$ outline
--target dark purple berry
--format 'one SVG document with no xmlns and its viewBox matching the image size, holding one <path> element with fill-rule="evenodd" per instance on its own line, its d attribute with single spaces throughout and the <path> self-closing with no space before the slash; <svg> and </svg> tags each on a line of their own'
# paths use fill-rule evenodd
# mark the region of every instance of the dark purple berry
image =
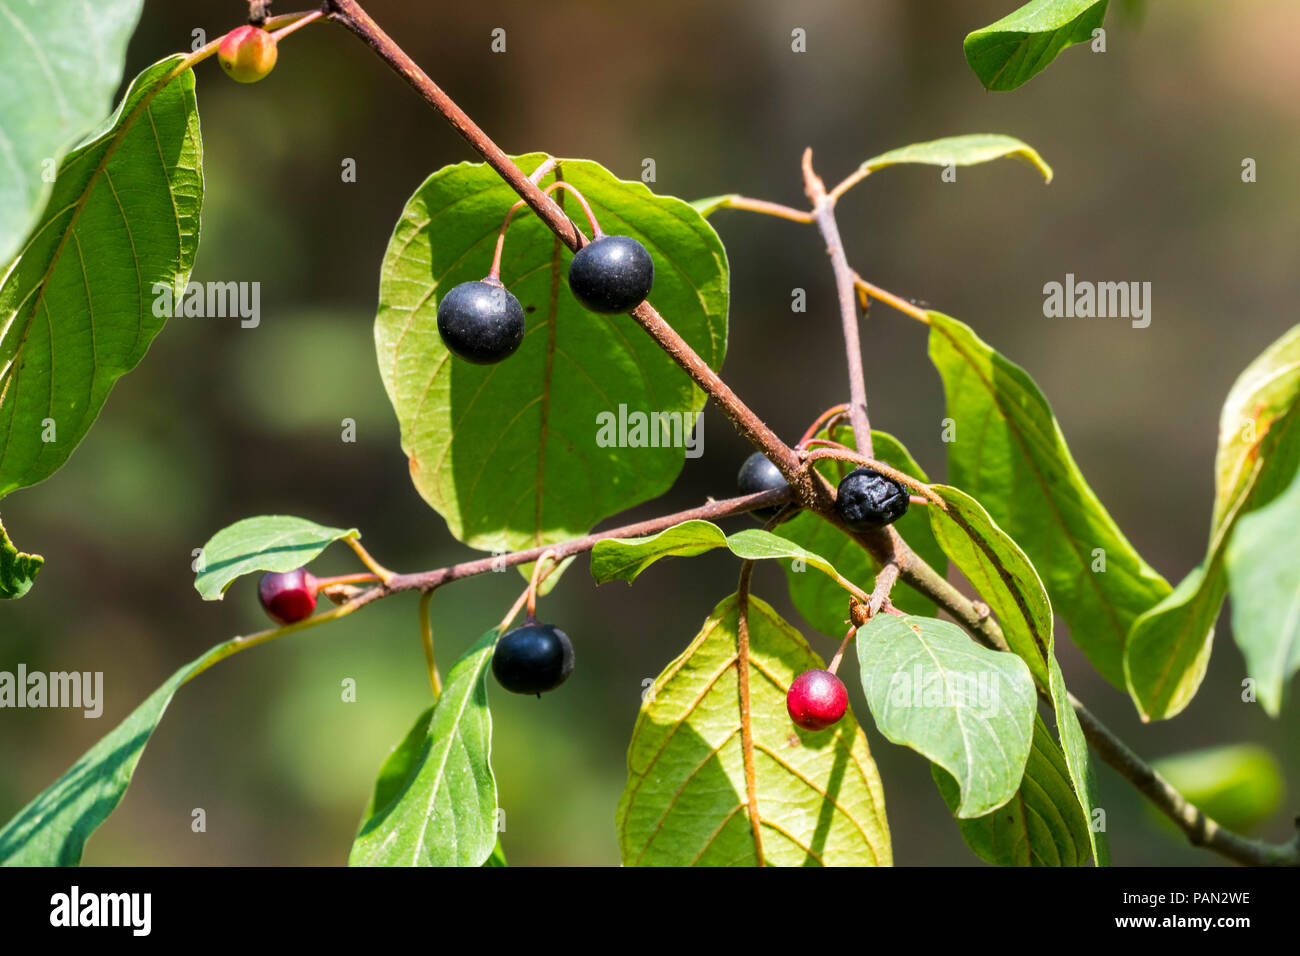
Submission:
<svg viewBox="0 0 1300 956">
<path fill-rule="evenodd" d="M 574 295 L 583 306 L 596 313 L 613 314 L 631 311 L 648 297 L 654 281 L 654 265 L 652 257 L 640 242 L 627 236 L 600 236 L 576 253 L 569 267 L 569 284 Z"/>
<path fill-rule="evenodd" d="M 532 623 L 508 632 L 499 640 L 495 649 L 492 664 L 493 674 L 500 685 L 510 692 L 522 694 L 539 694 L 557 688 L 571 675 L 574 665 L 574 651 L 569 637 L 562 631 L 551 625 Z"/>
<path fill-rule="evenodd" d="M 317 581 L 304 567 L 286 572 L 268 572 L 261 578 L 258 589 L 260 602 L 270 617 L 282 624 L 292 624 L 310 617 L 315 608 L 317 596 Z"/>
<path fill-rule="evenodd" d="M 746 495 L 789 488 L 788 484 L 776 466 L 762 452 L 754 452 L 742 464 L 737 477 L 737 485 L 741 493 Z M 752 515 L 765 521 L 775 516 L 780 511 L 781 505 L 752 510 Z"/>
<path fill-rule="evenodd" d="M 814 669 L 802 673 L 794 680 L 787 694 L 787 709 L 791 718 L 797 726 L 812 731 L 822 730 L 838 722 L 846 711 L 848 700 L 845 685 L 837 676 L 824 669 Z"/>
<path fill-rule="evenodd" d="M 838 487 L 835 510 L 842 523 L 856 532 L 882 528 L 893 523 L 906 513 L 909 503 L 909 493 L 901 484 L 869 468 L 863 467 L 855 470 L 843 478 Z"/>
<path fill-rule="evenodd" d="M 514 353 L 523 340 L 525 328 L 525 313 L 519 301 L 499 282 L 482 280 L 460 283 L 442 297 L 437 310 L 437 326 L 444 345 L 456 356 L 471 363 L 485 365 L 500 362 Z"/>
</svg>

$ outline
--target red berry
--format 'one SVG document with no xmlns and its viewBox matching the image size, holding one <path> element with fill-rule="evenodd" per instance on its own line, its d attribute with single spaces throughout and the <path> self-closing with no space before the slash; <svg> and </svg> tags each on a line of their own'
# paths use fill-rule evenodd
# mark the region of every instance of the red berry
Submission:
<svg viewBox="0 0 1300 956">
<path fill-rule="evenodd" d="M 275 66 L 278 56 L 277 41 L 266 30 L 250 25 L 235 28 L 223 38 L 218 49 L 218 58 L 224 70 L 235 80 L 242 83 L 251 83 L 263 79 Z"/>
<path fill-rule="evenodd" d="M 259 600 L 269 616 L 281 624 L 292 624 L 310 617 L 316 605 L 318 582 L 304 567 L 287 572 L 269 572 L 264 575 L 259 584 Z"/>
<path fill-rule="evenodd" d="M 848 698 L 845 686 L 837 676 L 824 669 L 815 669 L 800 674 L 791 685 L 787 695 L 787 709 L 791 718 L 797 726 L 812 731 L 817 731 L 827 728 L 840 720 L 846 711 Z"/>
</svg>

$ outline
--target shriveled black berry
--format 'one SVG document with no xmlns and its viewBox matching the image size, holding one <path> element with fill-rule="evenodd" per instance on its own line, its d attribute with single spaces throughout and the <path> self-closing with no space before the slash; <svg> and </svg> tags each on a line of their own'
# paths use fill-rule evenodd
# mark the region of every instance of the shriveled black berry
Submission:
<svg viewBox="0 0 1300 956">
<path fill-rule="evenodd" d="M 502 687 L 514 693 L 525 694 L 539 694 L 555 689 L 569 677 L 574 667 L 574 651 L 569 637 L 562 631 L 551 625 L 532 623 L 508 632 L 497 643 L 492 662 L 493 674 Z"/>
<path fill-rule="evenodd" d="M 606 314 L 629 312 L 647 298 L 654 282 L 654 265 L 652 257 L 640 242 L 627 236 L 600 236 L 576 253 L 569 267 L 569 284 L 574 295 L 583 306 L 594 312 Z"/>
<path fill-rule="evenodd" d="M 523 340 L 525 328 L 525 313 L 519 301 L 498 282 L 483 280 L 462 283 L 451 289 L 440 301 L 437 313 L 438 331 L 447 349 L 460 358 L 475 364 L 493 364 L 503 360 L 515 352 Z"/>
<path fill-rule="evenodd" d="M 901 484 L 869 468 L 861 467 L 846 475 L 839 483 L 836 504 L 836 512 L 841 521 L 851 529 L 859 531 L 878 529 L 893 523 L 906 513 L 909 503 L 909 493 Z"/>
<path fill-rule="evenodd" d="M 754 452 L 742 464 L 737 477 L 737 486 L 741 493 L 745 495 L 788 488 L 788 484 L 776 466 L 761 452 Z M 765 521 L 775 516 L 779 512 L 781 505 L 752 510 L 752 515 Z"/>
</svg>

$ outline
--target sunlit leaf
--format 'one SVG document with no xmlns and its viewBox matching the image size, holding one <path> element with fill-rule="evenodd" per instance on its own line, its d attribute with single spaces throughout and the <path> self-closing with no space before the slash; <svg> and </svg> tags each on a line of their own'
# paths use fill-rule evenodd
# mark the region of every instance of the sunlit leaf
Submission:
<svg viewBox="0 0 1300 956">
<path fill-rule="evenodd" d="M 306 565 L 335 541 L 358 536 L 357 530 L 326 527 L 304 519 L 291 516 L 259 516 L 244 519 L 217 532 L 202 548 L 195 586 L 204 600 L 220 600 L 232 582 L 241 576 L 259 571 L 286 572 Z"/>
<path fill-rule="evenodd" d="M 486 679 L 498 633 L 496 629 L 488 632 L 455 663 L 427 722 L 424 714 L 383 765 L 365 820 L 351 850 L 350 866 L 481 866 L 490 859 L 497 845 L 497 806 L 496 785 L 490 764 L 491 717 L 487 702 Z"/>
<path fill-rule="evenodd" d="M 948 621 L 880 613 L 859 630 L 856 639 L 863 688 L 878 730 L 892 742 L 912 748 L 949 772 L 957 782 L 961 796 L 954 814 L 962 818 L 981 817 L 1008 802 L 1019 788 L 1030 749 L 1036 704 L 1033 679 L 1024 661 L 1014 654 L 991 651 L 976 644 L 958 627 Z"/>
<path fill-rule="evenodd" d="M 375 332 L 380 372 L 397 415 L 413 482 L 424 499 L 445 518 L 454 536 L 477 548 L 516 550 L 584 535 L 599 520 L 667 491 L 683 465 L 686 444 L 705 397 L 686 375 L 629 317 L 597 315 L 582 309 L 567 287 L 568 252 L 534 214 L 521 210 L 511 223 L 500 276 L 527 312 L 526 334 L 518 352 L 494 366 L 476 366 L 450 357 L 435 327 L 438 302 L 448 289 L 487 274 L 501 223 L 517 196 L 488 165 L 463 163 L 436 171 L 411 198 L 399 220 L 383 264 Z M 715 369 L 722 363 L 726 341 L 728 274 L 723 245 L 706 221 L 684 201 L 652 194 L 642 181 L 620 181 L 595 162 L 562 159 L 558 172 L 586 196 L 606 232 L 637 237 L 654 257 L 656 271 L 651 300 L 679 334 Z M 554 194 L 584 230 L 589 228 L 571 195 L 562 190 Z M 516 160 L 525 171 L 534 170 L 547 157 L 534 153 Z"/>
<path fill-rule="evenodd" d="M 1032 0 L 1002 19 L 969 34 L 964 41 L 966 59 L 987 90 L 1003 91 L 1015 89 L 1046 68 L 1066 47 L 1091 40 L 1093 31 L 1102 24 L 1107 8 L 1107 0 Z"/>
<path fill-rule="evenodd" d="M 748 608 L 750 715 L 755 771 L 755 802 L 760 823 L 756 840 L 751 820 L 742 744 L 743 715 L 740 705 L 737 596 L 721 601 L 689 647 L 661 673 L 642 705 L 628 753 L 629 778 L 617 813 L 620 848 L 625 866 L 755 865 L 760 842 L 766 865 L 889 865 L 892 859 L 882 789 L 864 735 L 851 712 L 831 728 L 814 733 L 793 726 L 786 712 L 785 697 L 790 684 L 801 671 L 824 666 L 800 636 L 763 601 L 750 596 Z"/>
<path fill-rule="evenodd" d="M 1269 503 L 1289 485 L 1300 461 L 1300 328 L 1296 325 L 1247 366 L 1230 391 L 1221 414 L 1216 465 L 1215 499 L 1209 545 L 1203 562 L 1187 575 L 1167 598 L 1135 621 L 1128 639 L 1125 660 L 1128 688 L 1144 719 L 1164 719 L 1179 714 L 1196 694 L 1208 666 L 1215 626 L 1229 584 L 1224 559 L 1238 518 Z"/>
<path fill-rule="evenodd" d="M 159 286 L 177 299 L 186 286 L 196 251 L 203 191 L 202 150 L 192 73 L 176 55 L 147 68 L 132 83 L 116 113 L 99 132 L 63 160 L 45 213 L 0 284 L 0 496 L 48 477 L 65 462 L 92 425 L 116 380 L 138 364 L 166 319 L 155 312 Z"/>
</svg>

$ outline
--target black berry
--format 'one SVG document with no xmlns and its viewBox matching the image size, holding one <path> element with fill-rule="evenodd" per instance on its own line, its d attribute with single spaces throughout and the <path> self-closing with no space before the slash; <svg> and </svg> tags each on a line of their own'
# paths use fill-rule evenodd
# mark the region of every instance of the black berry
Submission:
<svg viewBox="0 0 1300 956">
<path fill-rule="evenodd" d="M 268 572 L 259 581 L 259 600 L 270 617 L 282 624 L 290 624 L 309 618 L 315 609 L 317 595 L 317 581 L 304 567 L 287 572 Z"/>
<path fill-rule="evenodd" d="M 869 468 L 863 467 L 855 470 L 843 478 L 838 487 L 836 506 L 837 515 L 846 526 L 856 531 L 862 531 L 882 528 L 894 522 L 906 513 L 909 503 L 909 492 L 897 482 Z"/>
<path fill-rule="evenodd" d="M 839 721 L 846 711 L 848 700 L 846 688 L 837 676 L 824 669 L 815 669 L 800 674 L 791 685 L 787 695 L 787 711 L 796 725 L 807 730 L 818 731 L 830 726 Z"/>
<path fill-rule="evenodd" d="M 508 632 L 498 641 L 492 661 L 493 674 L 502 687 L 514 693 L 539 695 L 558 687 L 571 675 L 574 665 L 574 651 L 569 637 L 562 631 L 551 625 L 532 623 Z"/>
<path fill-rule="evenodd" d="M 640 242 L 627 236 L 600 236 L 576 253 L 569 267 L 569 284 L 574 295 L 583 306 L 594 312 L 606 314 L 629 312 L 647 298 L 654 282 L 654 265 L 652 257 Z"/>
<path fill-rule="evenodd" d="M 447 349 L 460 358 L 474 364 L 494 364 L 512 355 L 523 341 L 525 327 L 525 313 L 519 301 L 498 282 L 482 280 L 462 283 L 451 289 L 440 301 L 437 313 L 438 331 Z"/>
<path fill-rule="evenodd" d="M 746 495 L 789 488 L 788 484 L 776 466 L 760 452 L 754 452 L 742 464 L 737 477 L 737 485 L 741 493 Z M 780 511 L 780 505 L 754 510 L 751 514 L 758 518 L 767 520 L 775 516 Z"/>
</svg>

